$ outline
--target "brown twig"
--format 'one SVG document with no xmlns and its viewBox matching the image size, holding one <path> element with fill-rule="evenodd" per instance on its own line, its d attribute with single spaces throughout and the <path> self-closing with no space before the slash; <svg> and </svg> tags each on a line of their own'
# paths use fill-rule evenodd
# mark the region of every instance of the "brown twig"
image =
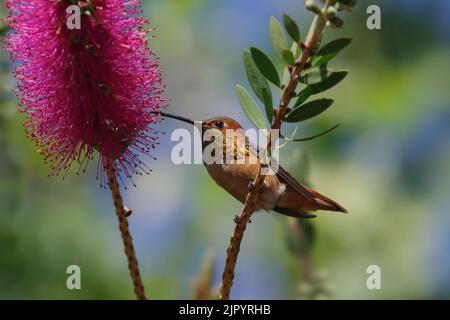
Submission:
<svg viewBox="0 0 450 320">
<path fill-rule="evenodd" d="M 234 275 L 234 271 L 240 249 L 241 242 L 248 222 L 255 211 L 257 203 L 259 192 L 254 192 L 254 190 L 247 193 L 246 201 L 242 211 L 238 217 L 235 228 L 231 236 L 229 245 L 227 249 L 227 254 L 225 266 L 222 277 L 222 282 L 220 288 L 220 300 L 229 300 L 230 291 L 233 283 Z M 261 170 L 258 170 L 258 174 L 252 183 L 254 187 L 259 186 L 264 178 L 261 174 Z"/>
<path fill-rule="evenodd" d="M 121 236 L 123 241 L 125 254 L 128 260 L 128 266 L 133 283 L 136 296 L 138 300 L 147 300 L 145 293 L 139 270 L 138 263 L 135 253 L 131 235 L 129 231 L 129 227 L 127 217 L 131 214 L 131 210 L 124 206 L 116 174 L 111 161 L 109 161 L 106 166 L 107 175 L 114 203 L 116 215 L 118 219 Z"/>
<path fill-rule="evenodd" d="M 260 187 L 264 180 L 265 176 L 261 174 L 261 165 L 260 170 L 252 183 L 252 187 L 248 194 L 243 208 L 237 219 L 235 228 L 231 236 L 229 245 L 227 251 L 227 255 L 220 288 L 220 300 L 228 300 L 230 297 L 230 293 L 233 282 L 235 266 L 246 227 L 251 217 L 256 210 Z M 294 98 L 296 88 L 299 82 L 301 72 L 305 70 L 306 63 L 313 53 L 314 50 L 319 43 L 326 24 L 324 17 L 320 15 L 316 15 L 313 21 L 306 39 L 301 45 L 301 55 L 296 61 L 295 67 L 292 69 L 290 79 L 288 83 L 284 88 L 278 109 L 271 127 L 274 130 L 279 130 L 290 102 Z M 267 150 L 270 150 L 271 135 L 268 140 L 268 146 Z M 327 1 L 325 8 L 330 4 Z"/>
</svg>

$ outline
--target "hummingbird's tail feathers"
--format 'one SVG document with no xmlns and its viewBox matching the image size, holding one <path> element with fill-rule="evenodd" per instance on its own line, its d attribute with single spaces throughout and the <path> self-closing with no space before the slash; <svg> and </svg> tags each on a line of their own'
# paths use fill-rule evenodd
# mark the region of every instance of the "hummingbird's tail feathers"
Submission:
<svg viewBox="0 0 450 320">
<path fill-rule="evenodd" d="M 310 188 L 310 192 L 314 195 L 314 199 L 316 202 L 318 206 L 317 205 L 317 210 L 324 210 L 348 213 L 348 211 L 343 207 L 335 201 L 323 195 L 318 192 L 311 189 Z"/>
<path fill-rule="evenodd" d="M 300 210 L 288 209 L 290 208 L 275 207 L 273 210 L 278 213 L 288 216 L 296 218 L 302 218 L 307 219 L 316 218 L 317 216 L 313 214 Z"/>
<path fill-rule="evenodd" d="M 277 176 L 282 183 L 286 184 L 287 188 L 295 191 L 296 193 L 288 195 L 284 200 L 282 206 L 284 208 L 288 207 L 290 211 L 292 208 L 301 208 L 314 211 L 317 210 L 323 210 L 340 212 L 347 213 L 347 210 L 336 202 L 302 184 L 279 165 Z M 296 212 L 298 209 L 292 209 Z"/>
</svg>

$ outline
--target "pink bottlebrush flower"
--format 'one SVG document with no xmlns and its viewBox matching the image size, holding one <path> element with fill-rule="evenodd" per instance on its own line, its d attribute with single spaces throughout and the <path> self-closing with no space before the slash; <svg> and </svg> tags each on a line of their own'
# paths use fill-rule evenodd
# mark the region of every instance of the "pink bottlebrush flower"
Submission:
<svg viewBox="0 0 450 320">
<path fill-rule="evenodd" d="M 166 100 L 161 97 L 163 90 L 158 60 L 148 48 L 147 32 L 144 27 L 148 22 L 140 17 L 140 0 L 89 0 L 85 1 L 69 0 L 7 0 L 6 5 L 10 12 L 8 20 L 12 31 L 6 39 L 6 48 L 17 65 L 15 73 L 18 83 L 17 94 L 23 111 L 28 115 L 25 125 L 27 132 L 36 144 L 52 169 L 52 176 L 68 169 L 74 161 L 79 163 L 78 172 L 85 169 L 95 150 L 100 153 L 99 172 L 111 163 L 114 169 L 129 178 L 133 175 L 151 171 L 138 157 L 139 153 L 149 154 L 156 144 L 155 130 L 150 129 L 148 125 L 157 122 L 155 115 L 149 112 L 159 110 Z M 65 9 L 74 4 L 82 8 L 81 29 L 70 30 L 66 25 L 69 15 Z"/>
</svg>

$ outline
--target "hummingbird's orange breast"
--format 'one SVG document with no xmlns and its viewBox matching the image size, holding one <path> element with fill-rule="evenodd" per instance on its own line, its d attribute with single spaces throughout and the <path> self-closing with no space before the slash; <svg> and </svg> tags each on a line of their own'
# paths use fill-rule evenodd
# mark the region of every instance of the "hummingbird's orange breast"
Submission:
<svg viewBox="0 0 450 320">
<path fill-rule="evenodd" d="M 244 203 L 248 192 L 249 183 L 253 181 L 259 169 L 259 165 L 255 164 L 214 164 L 210 165 L 205 165 L 209 174 L 215 182 L 242 203 Z M 259 200 L 258 210 L 273 210 L 286 189 L 285 185 L 279 182 L 279 181 L 275 175 L 268 175 L 265 177 L 263 189 L 259 190 L 261 193 Z"/>
</svg>

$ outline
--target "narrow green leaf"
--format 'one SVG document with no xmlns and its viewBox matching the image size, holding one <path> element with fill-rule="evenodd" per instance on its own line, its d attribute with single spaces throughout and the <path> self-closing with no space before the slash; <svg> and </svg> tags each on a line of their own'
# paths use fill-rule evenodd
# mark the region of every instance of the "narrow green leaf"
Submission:
<svg viewBox="0 0 450 320">
<path fill-rule="evenodd" d="M 283 22 L 286 30 L 289 35 L 296 43 L 300 43 L 300 31 L 297 25 L 293 19 L 289 16 L 286 14 L 284 14 L 283 17 Z"/>
<path fill-rule="evenodd" d="M 264 88 L 263 92 L 264 98 L 263 104 L 264 103 L 266 113 L 269 123 L 272 123 L 273 119 L 273 102 L 272 97 Z"/>
<path fill-rule="evenodd" d="M 308 84 L 310 85 L 319 83 L 323 81 L 329 76 L 331 72 L 329 69 L 325 68 L 319 68 L 317 69 L 313 69 L 307 72 L 303 75 L 301 76 L 300 81 L 301 83 Z"/>
<path fill-rule="evenodd" d="M 260 100 L 262 102 L 264 102 L 264 96 L 263 91 L 265 90 L 271 95 L 271 91 L 268 83 L 258 68 L 252 57 L 251 50 L 245 49 L 243 53 L 243 57 L 244 65 L 248 81 L 256 95 Z"/>
<path fill-rule="evenodd" d="M 280 78 L 276 69 L 274 65 L 268 56 L 260 49 L 255 47 L 251 47 L 250 50 L 253 60 L 261 73 L 266 78 L 276 86 L 280 87 Z"/>
<path fill-rule="evenodd" d="M 295 64 L 295 59 L 293 53 L 289 50 L 283 50 L 282 53 L 283 60 L 289 65 L 294 66 Z"/>
<path fill-rule="evenodd" d="M 313 93 L 311 87 L 312 86 L 306 86 L 298 95 L 298 97 L 294 105 L 294 108 L 299 106 L 305 102 Z"/>
<path fill-rule="evenodd" d="M 267 129 L 267 124 L 265 120 L 264 116 L 261 110 L 257 104 L 247 91 L 246 89 L 239 85 L 237 85 L 236 88 L 237 96 L 244 113 L 251 122 L 258 128 L 263 129 Z"/>
<path fill-rule="evenodd" d="M 349 73 L 346 71 L 338 71 L 334 72 L 331 72 L 326 79 L 318 83 L 310 85 L 311 91 L 312 89 L 312 94 L 317 94 L 321 92 L 325 91 L 333 87 L 343 80 L 347 75 Z"/>
<path fill-rule="evenodd" d="M 314 58 L 312 64 L 313 66 L 318 67 L 324 64 L 329 62 L 332 59 L 343 49 L 350 44 L 352 39 L 350 38 L 341 38 L 332 41 L 323 46 L 321 49 L 319 49 Z"/>
<path fill-rule="evenodd" d="M 297 43 L 293 43 L 291 47 L 291 51 L 293 54 L 296 60 L 297 59 L 298 59 L 300 55 L 301 51 L 299 45 Z"/>
<path fill-rule="evenodd" d="M 335 28 L 342 28 L 344 24 L 344 20 L 342 19 L 337 16 L 332 16 L 328 18 L 329 25 Z"/>
<path fill-rule="evenodd" d="M 299 46 L 295 43 L 293 43 L 291 47 L 291 51 L 296 59 L 298 58 L 300 54 L 300 50 Z M 284 68 L 282 84 L 287 84 L 290 78 L 290 73 L 288 68 L 286 67 Z"/>
<path fill-rule="evenodd" d="M 284 139 L 289 141 L 296 142 L 301 142 L 313 140 L 319 137 L 323 136 L 336 129 L 341 125 L 339 124 L 336 125 L 326 130 L 312 136 L 301 138 L 293 138 L 295 137 L 288 138 L 283 136 Z"/>
<path fill-rule="evenodd" d="M 352 40 L 351 38 L 341 38 L 331 41 L 318 50 L 316 55 L 336 54 L 350 44 Z"/>
<path fill-rule="evenodd" d="M 298 122 L 307 120 L 317 116 L 326 110 L 332 105 L 333 101 L 332 99 L 317 99 L 300 106 L 292 110 L 286 117 L 284 121 L 287 122 Z"/>
<path fill-rule="evenodd" d="M 305 102 L 311 95 L 317 94 L 325 91 L 333 87 L 343 80 L 347 76 L 348 72 L 346 71 L 335 71 L 337 72 L 332 72 L 322 81 L 314 84 L 308 85 L 298 94 L 298 98 L 295 103 L 294 106 L 295 108 Z"/>
<path fill-rule="evenodd" d="M 282 28 L 280 23 L 279 22 L 276 18 L 272 16 L 270 19 L 269 28 L 270 35 L 272 42 L 273 46 L 280 57 L 281 58 L 283 58 L 282 52 L 287 49 L 289 48 L 288 42 Z"/>
</svg>

